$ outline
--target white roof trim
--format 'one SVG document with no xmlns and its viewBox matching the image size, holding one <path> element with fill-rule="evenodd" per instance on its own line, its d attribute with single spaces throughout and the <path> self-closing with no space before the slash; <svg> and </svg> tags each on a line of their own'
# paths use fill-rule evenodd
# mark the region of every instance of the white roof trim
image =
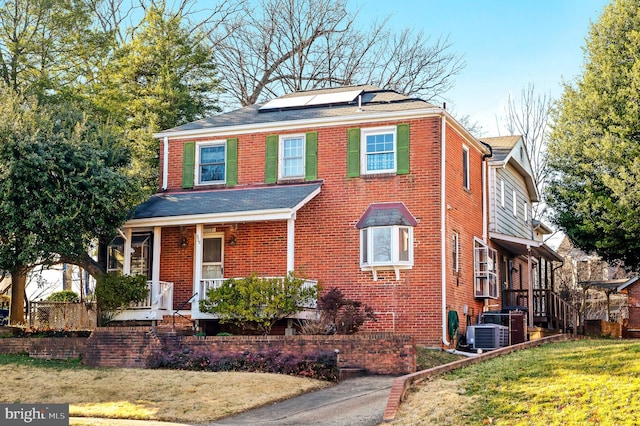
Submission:
<svg viewBox="0 0 640 426">
<path fill-rule="evenodd" d="M 359 113 L 349 115 L 332 117 L 324 117 L 309 119 L 254 123 L 233 126 L 215 127 L 209 127 L 198 129 L 179 131 L 166 131 L 154 134 L 154 138 L 160 138 L 167 137 L 171 140 L 192 137 L 235 135 L 262 132 L 270 132 L 284 130 L 300 129 L 312 127 L 332 126 L 338 124 L 355 124 L 379 121 L 383 119 L 400 119 L 415 118 L 433 115 L 439 115 L 444 111 L 440 108 L 422 108 L 410 110 L 385 112 L 368 112 L 364 111 Z"/>
</svg>

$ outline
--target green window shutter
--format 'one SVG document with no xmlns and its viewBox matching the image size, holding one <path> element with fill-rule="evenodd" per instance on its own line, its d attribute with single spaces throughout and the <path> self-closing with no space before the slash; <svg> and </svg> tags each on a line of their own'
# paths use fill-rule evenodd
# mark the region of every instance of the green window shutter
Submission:
<svg viewBox="0 0 640 426">
<path fill-rule="evenodd" d="M 238 181 L 238 147 L 237 149 L 238 142 L 237 138 L 231 138 L 226 140 L 226 184 L 232 186 L 237 185 Z"/>
<path fill-rule="evenodd" d="M 266 152 L 265 175 L 265 183 L 277 183 L 277 171 L 278 149 L 278 135 L 270 135 L 266 137 Z"/>
<path fill-rule="evenodd" d="M 397 126 L 397 174 L 409 174 L 409 124 L 401 124 Z"/>
<path fill-rule="evenodd" d="M 360 177 L 360 128 L 353 128 L 348 130 L 348 177 Z"/>
<path fill-rule="evenodd" d="M 317 170 L 318 167 L 317 162 L 318 137 L 317 132 L 310 132 L 306 133 L 305 160 L 305 180 L 316 180 L 318 175 Z"/>
<path fill-rule="evenodd" d="M 188 189 L 193 188 L 194 184 L 195 160 L 195 142 L 186 142 L 183 147 L 183 158 L 182 181 L 182 187 Z"/>
</svg>

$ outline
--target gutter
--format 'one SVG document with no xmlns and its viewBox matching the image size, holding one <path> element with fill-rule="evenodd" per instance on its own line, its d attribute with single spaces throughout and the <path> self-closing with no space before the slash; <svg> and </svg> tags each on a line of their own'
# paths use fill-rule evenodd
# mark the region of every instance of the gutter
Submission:
<svg viewBox="0 0 640 426">
<path fill-rule="evenodd" d="M 487 229 L 488 221 L 488 209 L 487 180 L 487 159 L 493 156 L 493 152 L 492 147 L 488 144 L 478 139 L 478 141 L 489 149 L 489 154 L 482 154 L 482 218 L 483 240 L 486 244 L 488 241 Z"/>
<path fill-rule="evenodd" d="M 446 275 L 446 117 L 443 113 L 441 121 L 441 171 L 440 175 L 441 181 L 441 197 L 440 201 L 441 213 L 441 291 L 441 298 L 442 304 L 441 308 L 442 318 L 442 341 L 445 346 L 451 345 L 447 338 L 447 315 Z"/>
</svg>

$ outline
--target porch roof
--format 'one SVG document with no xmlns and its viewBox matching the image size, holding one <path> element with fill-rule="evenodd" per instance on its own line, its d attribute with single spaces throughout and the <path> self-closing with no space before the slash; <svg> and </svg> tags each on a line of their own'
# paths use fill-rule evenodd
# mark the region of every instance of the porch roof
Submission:
<svg viewBox="0 0 640 426">
<path fill-rule="evenodd" d="M 491 232 L 490 237 L 492 241 L 509 251 L 515 254 L 528 256 L 529 248 L 534 255 L 553 261 L 564 261 L 564 258 L 541 241 L 534 240 L 507 235 Z"/>
<path fill-rule="evenodd" d="M 295 218 L 295 213 L 318 194 L 320 193 L 322 182 L 318 182 L 310 184 L 299 184 L 281 185 L 235 189 L 208 190 L 171 193 L 162 193 L 156 194 L 135 209 L 132 218 L 125 223 L 125 227 L 181 225 L 201 223 L 226 223 L 273 220 L 284 220 Z"/>
</svg>

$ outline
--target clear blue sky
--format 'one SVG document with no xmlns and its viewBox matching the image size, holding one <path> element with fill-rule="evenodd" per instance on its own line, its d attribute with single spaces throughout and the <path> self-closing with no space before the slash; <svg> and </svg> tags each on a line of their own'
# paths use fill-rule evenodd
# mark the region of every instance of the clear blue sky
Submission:
<svg viewBox="0 0 640 426">
<path fill-rule="evenodd" d="M 591 22 L 597 21 L 608 0 L 372 0 L 352 0 L 351 6 L 360 8 L 360 21 L 391 14 L 390 27 L 398 30 L 406 26 L 422 30 L 434 39 L 448 35 L 453 52 L 464 56 L 466 66 L 455 79 L 455 87 L 446 94 L 447 106 L 456 115 L 466 115 L 483 126 L 485 136 L 495 136 L 506 131 L 496 126 L 496 116 L 502 117 L 509 94 L 517 98 L 528 83 L 533 83 L 537 93 L 549 93 L 553 99 L 559 98 L 562 92 L 561 81 L 572 81 L 581 74 L 584 60 L 583 49 Z"/>
</svg>

